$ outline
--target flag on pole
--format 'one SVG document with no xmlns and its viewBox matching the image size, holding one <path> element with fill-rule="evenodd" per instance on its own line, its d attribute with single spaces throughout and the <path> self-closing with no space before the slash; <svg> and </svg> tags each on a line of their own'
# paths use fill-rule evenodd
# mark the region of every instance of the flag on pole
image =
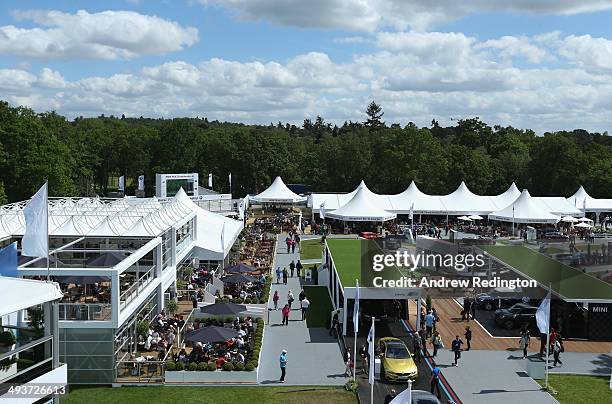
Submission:
<svg viewBox="0 0 612 404">
<path fill-rule="evenodd" d="M 409 217 L 412 221 L 413 220 L 414 210 L 414 203 L 412 203 L 410 208 Z"/>
<path fill-rule="evenodd" d="M 582 210 L 585 211 L 586 211 L 586 196 L 583 200 L 583 205 Z"/>
<path fill-rule="evenodd" d="M 355 332 L 356 335 L 358 333 L 359 323 L 359 310 L 360 290 L 358 280 L 356 282 L 356 291 L 354 308 L 353 317 L 353 321 Z"/>
<path fill-rule="evenodd" d="M 536 312 L 536 320 L 539 331 L 544 334 L 548 334 L 550 327 L 550 305 L 551 295 L 550 290 L 546 298 L 542 301 L 538 308 Z"/>
<path fill-rule="evenodd" d="M 124 176 L 120 176 L 119 179 L 118 186 L 118 190 L 124 192 L 125 190 L 125 180 Z"/>
<path fill-rule="evenodd" d="M 144 179 L 145 179 L 144 175 L 140 175 L 138 178 L 138 190 L 143 191 L 145 190 L 145 184 Z"/>
<path fill-rule="evenodd" d="M 22 239 L 22 255 L 26 256 L 48 258 L 48 185 L 46 182 L 29 201 L 23 210 L 25 218 L 26 226 L 25 233 Z"/>
<path fill-rule="evenodd" d="M 220 237 L 221 241 L 221 247 L 223 254 L 225 251 L 225 223 L 223 223 L 222 229 Z"/>
<path fill-rule="evenodd" d="M 10 277 L 18 277 L 18 272 L 17 265 L 18 267 L 17 248 L 17 242 L 14 242 L 4 248 L 0 249 L 0 275 Z"/>
<path fill-rule="evenodd" d="M 321 219 L 325 219 L 325 202 L 323 202 L 319 207 L 319 214 Z"/>
<path fill-rule="evenodd" d="M 213 187 L 213 177 L 212 173 L 209 173 L 208 178 L 208 186 L 211 190 Z"/>
<path fill-rule="evenodd" d="M 373 317 L 372 319 L 372 325 L 367 338 L 368 345 L 369 363 L 369 382 L 372 386 L 374 383 L 374 376 L 375 368 L 374 364 L 375 360 L 375 343 L 374 326 L 375 322 Z"/>
<path fill-rule="evenodd" d="M 231 171 L 228 176 L 229 184 L 230 193 L 231 193 L 232 185 L 232 176 Z"/>
</svg>

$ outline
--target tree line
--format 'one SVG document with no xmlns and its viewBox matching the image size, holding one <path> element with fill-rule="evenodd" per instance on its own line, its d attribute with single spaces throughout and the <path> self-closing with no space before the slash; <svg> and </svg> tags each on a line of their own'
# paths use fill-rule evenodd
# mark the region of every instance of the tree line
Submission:
<svg viewBox="0 0 612 404">
<path fill-rule="evenodd" d="M 455 126 L 443 127 L 434 120 L 429 127 L 384 123 L 382 108 L 373 103 L 368 106 L 363 122 L 346 122 L 340 126 L 330 124 L 321 117 L 305 119 L 302 126 L 287 124 L 251 125 L 213 121 L 202 118 L 151 119 L 107 116 L 69 120 L 54 112 L 38 113 L 29 108 L 11 106 L 6 102 L 0 102 L 0 203 L 28 199 L 45 180 L 49 181 L 49 196 L 85 196 L 104 195 L 116 189 L 118 176 L 124 175 L 127 180 L 127 194 L 133 194 L 137 176 L 144 174 L 147 194 L 153 194 L 156 173 L 198 172 L 205 184 L 208 173 L 214 173 L 214 190 L 229 192 L 228 173 L 232 173 L 232 193 L 238 196 L 261 191 L 279 174 L 288 183 L 306 184 L 321 192 L 352 191 L 363 178 L 373 191 L 380 193 L 400 193 L 413 179 L 422 191 L 433 194 L 450 193 L 463 179 L 473 192 L 484 194 L 502 193 L 513 180 L 521 188 L 528 188 L 533 195 L 570 196 L 582 183 L 594 197 L 612 197 L 612 137 L 605 133 L 590 133 L 584 130 L 563 131 L 538 135 L 533 131 L 504 126 L 491 126 L 477 118 L 458 120 Z"/>
</svg>

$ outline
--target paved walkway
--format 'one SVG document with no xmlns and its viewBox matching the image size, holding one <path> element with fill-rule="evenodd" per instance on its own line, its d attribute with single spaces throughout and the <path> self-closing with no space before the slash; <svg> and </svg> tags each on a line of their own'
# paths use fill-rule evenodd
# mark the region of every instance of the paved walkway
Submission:
<svg viewBox="0 0 612 404">
<path fill-rule="evenodd" d="M 344 375 L 345 368 L 339 346 L 336 339 L 329 336 L 327 330 L 322 328 L 306 328 L 306 321 L 301 321 L 301 312 L 299 308 L 298 296 L 302 288 L 298 277 L 289 277 L 287 285 L 273 283 L 270 292 L 268 307 L 273 307 L 272 297 L 275 291 L 279 291 L 279 310 L 270 312 L 269 323 L 266 323 L 258 373 L 258 384 L 278 383 L 280 377 L 279 360 L 280 353 L 285 348 L 288 352 L 288 361 L 286 383 L 290 385 L 344 385 L 348 379 Z M 275 282 L 275 269 L 279 266 L 288 268 L 291 260 L 299 260 L 299 253 L 287 255 L 284 240 L 287 234 L 281 234 L 278 239 L 276 250 L 275 268 L 272 270 Z M 287 295 L 289 290 L 293 291 L 295 299 L 288 326 L 281 326 L 282 318 L 280 308 L 287 303 Z"/>
</svg>

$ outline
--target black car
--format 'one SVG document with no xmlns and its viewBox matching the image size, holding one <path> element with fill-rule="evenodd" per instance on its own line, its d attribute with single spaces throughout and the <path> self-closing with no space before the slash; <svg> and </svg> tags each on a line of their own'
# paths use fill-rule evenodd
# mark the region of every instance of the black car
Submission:
<svg viewBox="0 0 612 404">
<path fill-rule="evenodd" d="M 569 236 L 565 234 L 558 232 L 554 231 L 552 232 L 546 232 L 543 237 L 545 239 L 558 240 L 562 240 L 564 241 L 569 239 Z"/>
<path fill-rule="evenodd" d="M 517 303 L 529 303 L 529 297 L 513 293 L 514 294 L 502 293 L 498 293 L 494 291 L 489 292 L 491 293 L 483 293 L 476 295 L 475 301 L 478 308 L 483 309 L 489 311 L 502 308 L 508 308 L 512 306 Z"/>
<path fill-rule="evenodd" d="M 535 316 L 537 309 L 537 307 L 522 303 L 518 303 L 507 309 L 499 309 L 495 311 L 495 323 L 499 326 L 509 329 L 514 329 L 522 327 L 523 325 L 532 326 L 536 322 Z"/>
</svg>

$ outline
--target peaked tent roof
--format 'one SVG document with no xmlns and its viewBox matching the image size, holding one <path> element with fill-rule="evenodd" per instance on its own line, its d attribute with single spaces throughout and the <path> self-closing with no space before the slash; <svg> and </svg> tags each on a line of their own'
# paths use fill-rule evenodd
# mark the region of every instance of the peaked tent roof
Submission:
<svg viewBox="0 0 612 404">
<path fill-rule="evenodd" d="M 448 214 L 459 215 L 484 214 L 488 214 L 498 209 L 490 197 L 477 195 L 471 192 L 463 180 L 458 188 L 450 194 L 441 196 L 442 203 L 448 208 Z"/>
<path fill-rule="evenodd" d="M 528 191 L 524 189 L 518 199 L 505 208 L 489 214 L 489 219 L 509 222 L 522 223 L 557 223 L 560 219 L 560 217 L 549 213 L 543 205 L 530 195 Z"/>
<path fill-rule="evenodd" d="M 499 195 L 490 197 L 495 205 L 496 205 L 499 210 L 507 206 L 513 202 L 521 195 L 521 192 L 513 181 L 509 188 L 503 193 Z"/>
<path fill-rule="evenodd" d="M 306 197 L 302 197 L 290 190 L 283 181 L 280 176 L 277 176 L 271 185 L 264 191 L 250 198 L 253 202 L 268 203 L 298 203 L 306 201 Z"/>
<path fill-rule="evenodd" d="M 583 211 L 592 212 L 612 212 L 612 199 L 599 199 L 591 197 L 586 191 L 582 185 L 579 188 L 571 197 L 567 198 L 568 202 L 579 209 Z"/>
<path fill-rule="evenodd" d="M 566 216 L 575 216 L 579 217 L 585 215 L 582 211 L 569 202 L 566 198 L 562 197 L 535 197 L 535 199 L 541 203 L 546 207 L 549 212 L 555 215 Z"/>
<path fill-rule="evenodd" d="M 235 220 L 206 210 L 200 207 L 189 198 L 182 188 L 181 188 L 175 197 L 181 204 L 187 206 L 196 213 L 197 219 L 197 224 L 195 246 L 196 247 L 194 253 L 197 258 L 205 260 L 223 260 L 236 240 L 242 230 L 244 225 L 242 221 Z M 223 247 L 221 244 L 222 237 L 223 239 Z M 221 236 L 222 231 L 225 234 Z"/>
<path fill-rule="evenodd" d="M 396 214 L 384 210 L 368 192 L 367 188 L 359 187 L 351 200 L 340 208 L 326 214 L 328 217 L 345 221 L 384 221 L 396 218 Z"/>
<path fill-rule="evenodd" d="M 390 195 L 386 195 L 376 194 L 367 187 L 366 183 L 362 180 L 354 190 L 348 193 L 332 193 L 328 194 L 322 193 L 314 193 L 308 196 L 308 207 L 318 210 L 323 203 L 325 212 L 336 210 L 348 203 L 355 195 L 359 189 L 363 189 L 367 197 L 375 201 L 386 210 L 393 210 L 393 205 Z"/>
<path fill-rule="evenodd" d="M 448 210 L 442 201 L 440 196 L 429 195 L 422 192 L 417 186 L 413 180 L 408 188 L 399 194 L 389 196 L 393 212 L 402 214 L 406 214 L 410 213 L 411 206 L 413 206 L 413 212 L 421 214 L 442 214 Z"/>
</svg>

